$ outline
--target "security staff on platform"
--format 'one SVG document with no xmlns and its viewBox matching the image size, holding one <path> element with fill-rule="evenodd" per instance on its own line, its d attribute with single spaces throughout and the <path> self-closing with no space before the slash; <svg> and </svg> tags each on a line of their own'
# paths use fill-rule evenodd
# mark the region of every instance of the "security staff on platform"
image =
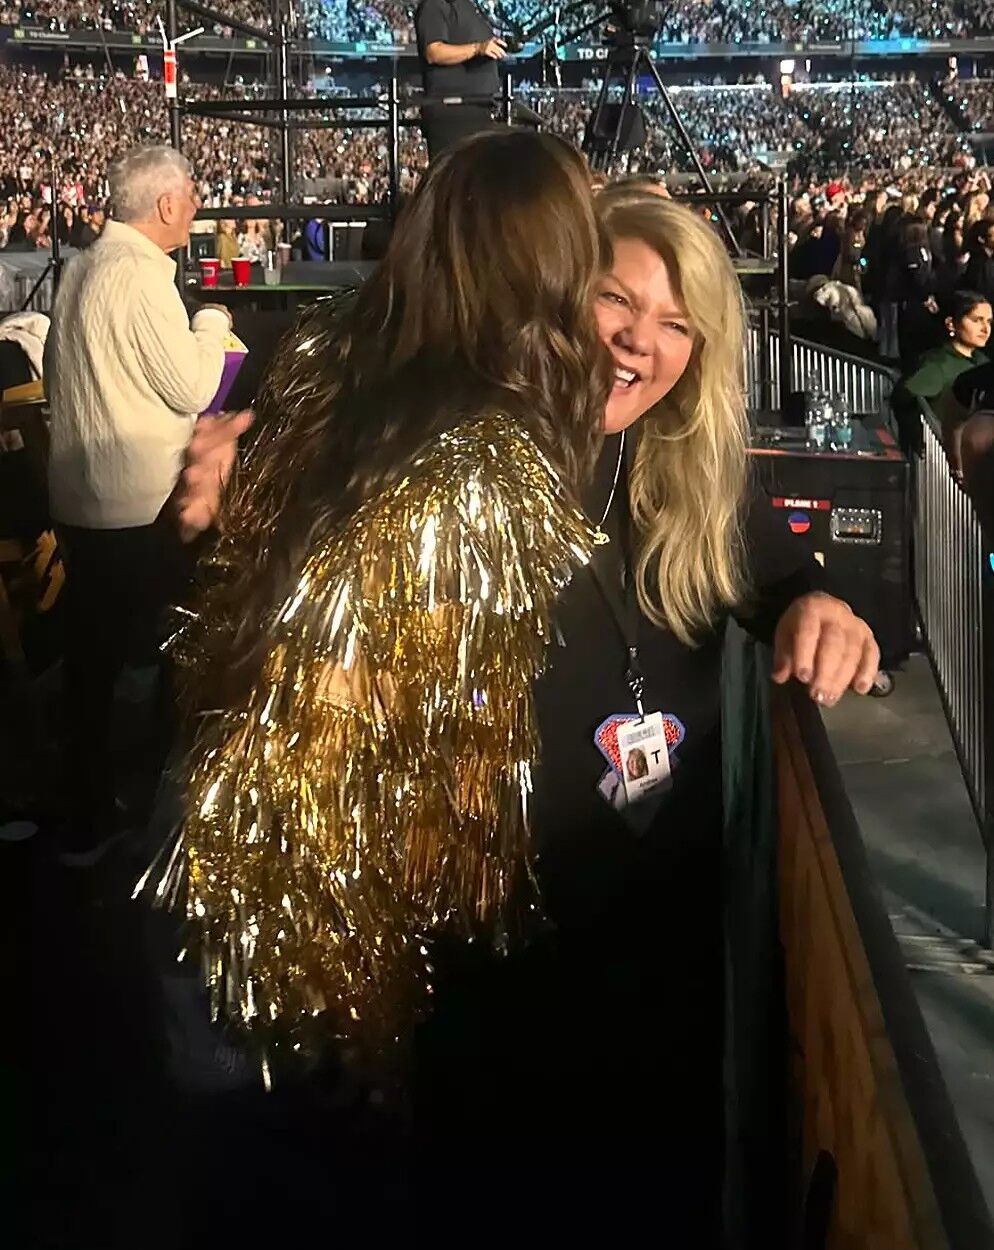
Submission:
<svg viewBox="0 0 994 1250">
<path fill-rule="evenodd" d="M 496 36 L 489 20 L 475 0 L 420 0 L 415 16 L 415 26 L 422 65 L 425 100 L 422 115 L 422 127 L 431 160 L 460 139 L 490 128 L 492 124 L 492 105 L 479 98 L 496 96 L 499 90 L 497 64 L 506 54 L 506 43 Z M 471 104 L 441 104 L 447 98 L 476 98 L 479 102 Z"/>
</svg>

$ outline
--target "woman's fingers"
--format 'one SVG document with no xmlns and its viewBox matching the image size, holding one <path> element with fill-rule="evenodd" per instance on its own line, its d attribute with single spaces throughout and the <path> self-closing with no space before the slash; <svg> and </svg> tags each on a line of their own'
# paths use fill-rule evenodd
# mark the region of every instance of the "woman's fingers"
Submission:
<svg viewBox="0 0 994 1250">
<path fill-rule="evenodd" d="M 774 649 L 773 680 L 781 684 L 793 677 L 808 686 L 812 698 L 821 705 L 833 705 L 850 686 L 860 693 L 868 693 L 879 666 L 879 649 L 867 624 L 854 614 L 844 602 L 821 592 L 803 596 L 793 602 L 782 616 L 777 628 Z"/>
</svg>

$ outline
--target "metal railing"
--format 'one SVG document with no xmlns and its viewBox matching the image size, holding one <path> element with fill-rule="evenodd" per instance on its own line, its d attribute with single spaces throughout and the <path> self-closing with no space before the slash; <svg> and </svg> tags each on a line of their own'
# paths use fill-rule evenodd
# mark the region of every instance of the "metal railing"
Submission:
<svg viewBox="0 0 994 1250">
<path fill-rule="evenodd" d="M 36 264 L 30 267 L 18 265 L 18 254 L 12 254 L 9 260 L 0 265 L 0 314 L 19 311 L 50 312 L 54 296 L 53 272 L 49 271 L 41 281 L 43 268 Z"/>
<path fill-rule="evenodd" d="M 966 785 L 984 840 L 987 857 L 985 944 L 994 943 L 994 577 L 988 545 L 970 499 L 951 475 L 943 444 L 940 424 L 925 402 L 921 401 L 924 452 L 916 470 L 916 506 L 914 510 L 914 576 L 916 604 L 925 640 Z"/>
<path fill-rule="evenodd" d="M 922 403 L 923 451 L 921 461 L 912 460 L 915 475 L 914 538 L 914 593 L 917 612 L 963 776 L 986 850 L 985 944 L 994 946 L 994 558 L 968 495 L 951 477 L 938 422 L 926 404 Z M 791 341 L 791 373 L 799 390 L 813 372 L 830 394 L 845 396 L 853 412 L 890 419 L 889 403 L 897 376 L 888 367 L 799 339 Z M 758 412 L 774 410 L 780 407 L 778 341 L 771 333 L 764 348 L 761 330 L 753 325 L 748 333 L 746 369 L 749 407 Z"/>
<path fill-rule="evenodd" d="M 895 377 L 893 371 L 881 364 L 837 351 L 810 341 L 794 338 L 791 343 L 791 372 L 794 388 L 804 389 L 805 380 L 813 373 L 819 377 L 822 387 L 834 395 L 845 397 L 854 413 L 886 415 Z M 751 326 L 748 332 L 746 350 L 747 397 L 750 409 L 758 411 L 774 411 L 781 407 L 778 334 L 770 333 L 766 347 L 766 363 L 764 367 L 762 334 L 758 326 Z"/>
</svg>

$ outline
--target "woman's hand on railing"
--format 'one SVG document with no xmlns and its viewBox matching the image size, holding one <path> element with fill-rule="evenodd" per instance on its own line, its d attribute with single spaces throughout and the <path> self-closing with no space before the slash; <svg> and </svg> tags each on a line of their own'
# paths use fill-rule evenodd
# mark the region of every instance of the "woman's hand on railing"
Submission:
<svg viewBox="0 0 994 1250">
<path fill-rule="evenodd" d="M 880 652 L 869 626 L 842 601 L 822 592 L 814 592 L 796 599 L 781 616 L 775 635 L 772 680 L 778 684 L 784 684 L 793 678 L 807 686 L 812 700 L 823 706 L 833 706 L 846 690 L 850 688 L 860 694 L 868 694 L 879 669 Z"/>
</svg>

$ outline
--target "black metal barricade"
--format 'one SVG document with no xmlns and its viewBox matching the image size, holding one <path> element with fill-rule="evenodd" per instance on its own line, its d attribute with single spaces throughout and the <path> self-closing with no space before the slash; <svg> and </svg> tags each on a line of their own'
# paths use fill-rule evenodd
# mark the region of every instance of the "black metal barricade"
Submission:
<svg viewBox="0 0 994 1250">
<path fill-rule="evenodd" d="M 723 662 L 724 916 L 726 990 L 725 1105 L 726 1111 L 725 1226 L 727 1250 L 785 1250 L 877 1246 L 903 1250 L 993 1250 L 990 1219 L 912 985 L 817 708 L 801 687 L 770 692 L 768 652 L 733 627 L 728 631 Z"/>
</svg>

